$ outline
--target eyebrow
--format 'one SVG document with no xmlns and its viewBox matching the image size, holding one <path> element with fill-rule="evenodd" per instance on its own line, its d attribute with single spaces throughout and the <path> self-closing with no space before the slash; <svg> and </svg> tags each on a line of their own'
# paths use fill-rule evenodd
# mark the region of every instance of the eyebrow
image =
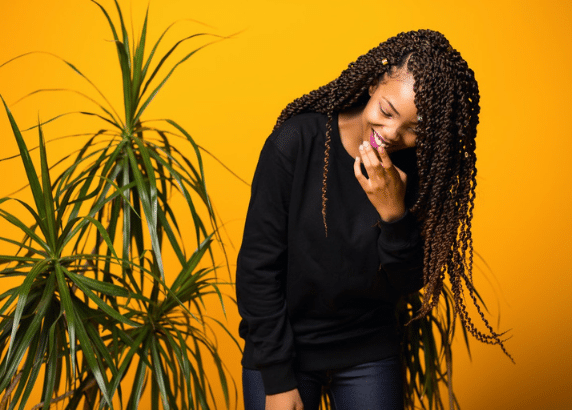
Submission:
<svg viewBox="0 0 572 410">
<path fill-rule="evenodd" d="M 394 112 L 399 116 L 400 116 L 400 114 L 395 108 L 393 105 L 387 98 L 383 97 L 383 98 L 389 105 Z M 413 122 L 410 123 L 413 125 L 417 125 L 420 123 L 417 121 Z"/>
<path fill-rule="evenodd" d="M 384 99 L 389 105 L 395 113 L 399 116 L 400 116 L 400 114 L 395 108 L 391 102 L 386 98 L 384 96 Z"/>
</svg>

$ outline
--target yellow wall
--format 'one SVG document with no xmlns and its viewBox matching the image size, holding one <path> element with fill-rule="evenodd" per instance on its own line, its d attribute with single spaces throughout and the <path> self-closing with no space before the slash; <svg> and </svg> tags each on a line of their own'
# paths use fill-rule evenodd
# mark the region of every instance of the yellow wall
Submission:
<svg viewBox="0 0 572 410">
<path fill-rule="evenodd" d="M 500 329 L 512 329 L 508 348 L 518 362 L 514 366 L 498 349 L 472 341 L 472 363 L 460 342 L 455 349 L 454 385 L 463 410 L 502 409 L 568 409 L 572 400 L 572 356 L 570 303 L 572 290 L 571 204 L 572 127 L 570 123 L 572 84 L 572 2 L 559 0 L 401 1 L 215 0 L 211 1 L 157 0 L 151 2 L 151 37 L 156 38 L 160 30 L 176 19 L 192 18 L 215 26 L 209 30 L 223 35 L 245 30 L 238 37 L 203 50 L 176 74 L 148 112 L 147 118 L 168 117 L 181 122 L 202 144 L 246 180 L 251 180 L 259 151 L 281 109 L 294 98 L 333 79 L 355 58 L 395 33 L 412 29 L 431 28 L 443 32 L 474 69 L 481 89 L 482 112 L 478 140 L 478 195 L 473 229 L 476 248 L 495 272 L 490 284 L 477 273 L 477 286 L 495 315 L 500 309 Z M 0 62 L 31 50 L 48 50 L 74 62 L 119 105 L 119 78 L 111 36 L 100 12 L 89 0 L 21 1 L 0 0 Z M 9 104 L 33 89 L 48 87 L 84 87 L 64 65 L 46 57 L 36 56 L 0 69 L 0 92 Z M 215 203 L 235 247 L 239 248 L 250 190 L 213 161 L 207 161 L 207 173 Z M 83 103 L 80 99 L 61 95 L 48 101 L 34 97 L 12 109 L 19 123 L 31 125 L 39 115 L 44 118 Z M 0 162 L 1 181 L 0 197 L 23 185 L 20 164 Z M 17 152 L 4 114 L 0 114 L 0 158 Z M 228 346 L 227 363 L 239 383 L 240 371 L 236 349 Z M 204 28 L 187 21 L 175 30 L 171 40 Z M 75 143 L 67 141 L 49 145 L 52 160 Z M 137 28 L 147 1 L 131 1 Z M 229 327 L 238 326 L 238 316 L 230 304 Z M 55 127 L 44 130 L 49 138 L 65 132 Z M 237 250 L 229 248 L 232 264 Z M 121 1 L 127 10 L 131 2 Z M 109 7 L 112 0 L 102 0 Z"/>
</svg>

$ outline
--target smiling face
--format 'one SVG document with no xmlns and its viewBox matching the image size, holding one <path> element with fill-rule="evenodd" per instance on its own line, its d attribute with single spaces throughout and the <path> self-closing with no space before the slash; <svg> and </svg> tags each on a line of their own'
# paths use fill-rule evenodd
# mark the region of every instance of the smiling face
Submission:
<svg viewBox="0 0 572 410">
<path fill-rule="evenodd" d="M 374 146 L 385 145 L 388 152 L 394 151 L 415 146 L 416 134 L 415 130 L 418 123 L 417 110 L 414 102 L 415 94 L 413 90 L 414 80 L 413 76 L 404 69 L 390 75 L 386 75 L 375 85 L 371 86 L 369 90 L 370 98 L 362 114 L 363 128 L 364 132 L 363 139 L 369 141 Z"/>
</svg>

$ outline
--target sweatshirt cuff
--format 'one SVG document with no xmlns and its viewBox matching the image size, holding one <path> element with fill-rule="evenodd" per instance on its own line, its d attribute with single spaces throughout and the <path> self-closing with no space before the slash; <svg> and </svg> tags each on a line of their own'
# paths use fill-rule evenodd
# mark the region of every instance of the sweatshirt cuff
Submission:
<svg viewBox="0 0 572 410">
<path fill-rule="evenodd" d="M 297 387 L 298 384 L 294 373 L 292 360 L 284 362 L 276 363 L 259 369 L 261 373 L 265 390 L 265 394 L 268 395 L 276 394 L 292 390 Z"/>
<path fill-rule="evenodd" d="M 390 250 L 397 250 L 407 248 L 418 242 L 420 236 L 418 228 L 418 223 L 413 214 L 406 210 L 404 215 L 399 219 L 394 221 L 388 222 L 381 220 L 379 222 L 381 230 L 379 240 L 384 248 Z"/>
</svg>

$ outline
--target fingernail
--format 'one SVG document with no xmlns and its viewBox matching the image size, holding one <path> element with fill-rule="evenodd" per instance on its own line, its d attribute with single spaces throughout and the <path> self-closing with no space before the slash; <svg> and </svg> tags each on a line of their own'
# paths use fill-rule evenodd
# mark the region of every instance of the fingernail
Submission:
<svg viewBox="0 0 572 410">
<path fill-rule="evenodd" d="M 360 160 L 359 156 L 356 156 L 355 161 L 357 162 L 361 161 Z"/>
<path fill-rule="evenodd" d="M 359 146 L 359 150 L 362 151 L 364 150 L 364 144 L 362 144 Z"/>
<path fill-rule="evenodd" d="M 363 144 L 364 148 L 370 148 L 370 143 L 368 141 L 364 141 Z"/>
</svg>

